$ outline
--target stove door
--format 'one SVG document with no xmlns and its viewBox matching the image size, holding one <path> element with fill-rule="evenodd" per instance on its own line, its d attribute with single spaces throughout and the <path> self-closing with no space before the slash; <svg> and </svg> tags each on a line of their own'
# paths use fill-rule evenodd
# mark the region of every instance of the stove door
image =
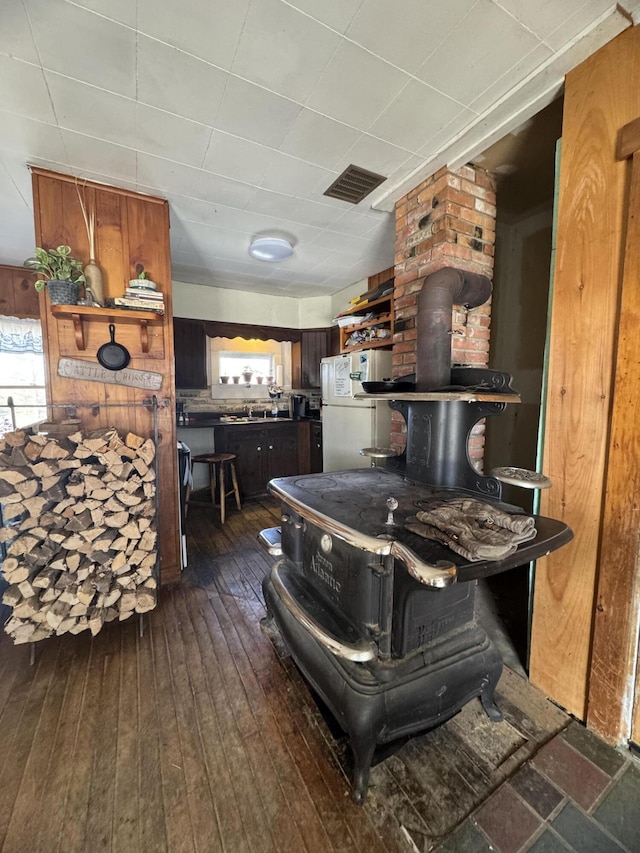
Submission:
<svg viewBox="0 0 640 853">
<path fill-rule="evenodd" d="M 374 660 L 377 656 L 377 646 L 374 642 L 363 637 L 359 630 L 338 610 L 317 595 L 294 565 L 282 559 L 272 568 L 269 578 L 275 592 L 286 609 L 323 647 L 338 657 L 352 661 L 361 662 Z"/>
<path fill-rule="evenodd" d="M 302 563 L 299 570 L 307 586 L 334 608 L 343 614 L 347 620 L 358 628 L 361 636 L 367 636 L 379 640 L 388 635 L 390 615 L 388 611 L 391 595 L 392 560 L 354 547 L 336 536 L 326 532 L 319 526 L 306 522 L 302 544 Z"/>
</svg>

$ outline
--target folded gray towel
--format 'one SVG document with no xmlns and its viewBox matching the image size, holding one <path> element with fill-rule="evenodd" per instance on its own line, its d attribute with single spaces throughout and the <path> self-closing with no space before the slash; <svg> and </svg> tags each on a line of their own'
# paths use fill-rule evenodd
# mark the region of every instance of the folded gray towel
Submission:
<svg viewBox="0 0 640 853">
<path fill-rule="evenodd" d="M 491 560 L 498 561 L 514 553 L 520 543 L 528 541 L 536 537 L 535 521 L 532 517 L 507 513 L 495 506 L 472 498 L 454 498 L 450 500 L 437 500 L 422 503 L 423 509 L 407 520 L 405 527 L 410 531 L 442 543 L 471 561 Z"/>
</svg>

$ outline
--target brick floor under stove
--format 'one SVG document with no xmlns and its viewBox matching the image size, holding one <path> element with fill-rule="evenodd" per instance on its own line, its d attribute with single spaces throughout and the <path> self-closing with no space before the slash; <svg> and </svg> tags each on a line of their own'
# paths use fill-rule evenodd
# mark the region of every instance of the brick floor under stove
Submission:
<svg viewBox="0 0 640 853">
<path fill-rule="evenodd" d="M 525 853 L 568 853 L 637 853 L 640 849 L 640 763 L 628 754 L 613 749 L 574 720 L 567 727 L 547 743 L 435 849 L 439 853 Z"/>
</svg>

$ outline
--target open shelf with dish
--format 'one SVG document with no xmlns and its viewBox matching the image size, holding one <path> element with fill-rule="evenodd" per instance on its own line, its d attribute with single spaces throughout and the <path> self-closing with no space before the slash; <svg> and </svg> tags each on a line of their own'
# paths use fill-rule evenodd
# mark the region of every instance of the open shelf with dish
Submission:
<svg viewBox="0 0 640 853">
<path fill-rule="evenodd" d="M 374 348 L 389 348 L 393 346 L 394 318 L 393 293 L 386 296 L 376 299 L 339 314 L 337 318 L 354 317 L 354 322 L 347 325 L 340 325 L 340 352 L 345 353 Z M 357 321 L 356 317 L 362 317 L 361 321 Z M 379 336 L 379 331 L 383 332 L 384 336 Z"/>
</svg>

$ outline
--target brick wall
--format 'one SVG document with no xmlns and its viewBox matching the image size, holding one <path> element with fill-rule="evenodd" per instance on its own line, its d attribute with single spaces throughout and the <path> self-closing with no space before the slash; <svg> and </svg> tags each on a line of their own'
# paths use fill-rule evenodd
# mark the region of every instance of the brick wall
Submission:
<svg viewBox="0 0 640 853">
<path fill-rule="evenodd" d="M 395 315 L 395 330 L 393 350 L 393 376 L 397 377 L 416 372 L 416 328 L 417 298 L 425 277 L 443 267 L 449 266 L 493 277 L 495 230 L 495 181 L 491 175 L 476 167 L 466 166 L 454 172 L 444 167 L 396 203 L 395 285 L 394 293 Z M 490 302 L 469 311 L 454 306 L 452 349 L 452 364 L 487 367 L 489 350 Z M 475 463 L 480 464 L 484 445 L 484 426 L 480 424 L 474 429 L 468 452 Z M 398 453 L 404 449 L 405 423 L 398 415 L 394 414 L 392 429 L 392 446 Z"/>
</svg>

